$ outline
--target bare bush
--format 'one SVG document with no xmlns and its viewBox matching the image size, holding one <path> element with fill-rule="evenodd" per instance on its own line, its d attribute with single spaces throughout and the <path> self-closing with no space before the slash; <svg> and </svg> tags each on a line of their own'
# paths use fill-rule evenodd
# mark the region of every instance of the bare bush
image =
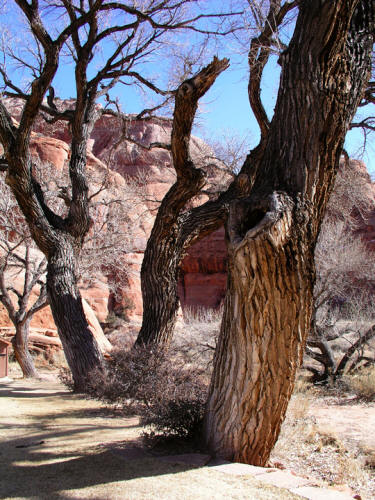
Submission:
<svg viewBox="0 0 375 500">
<path fill-rule="evenodd" d="M 375 203 L 366 171 L 361 172 L 357 163 L 346 160 L 341 162 L 341 168 L 337 177 L 335 187 L 329 202 L 326 214 L 315 251 L 316 279 L 314 290 L 314 304 L 311 329 L 307 343 L 306 354 L 318 364 L 305 366 L 313 375 L 313 382 L 322 382 L 339 377 L 346 371 L 355 371 L 359 366 L 374 362 L 374 356 L 365 355 L 365 347 L 375 335 L 375 312 L 368 297 L 373 292 L 375 285 L 375 265 L 370 251 L 366 244 L 357 233 L 358 225 L 365 223 Z"/>
<path fill-rule="evenodd" d="M 367 401 L 375 401 L 375 368 L 372 366 L 360 370 L 353 374 L 346 375 L 344 378 L 344 383 L 347 385 L 348 389 L 358 396 L 358 397 Z"/>
<path fill-rule="evenodd" d="M 177 351 L 184 361 L 187 366 L 192 366 L 200 369 L 205 372 L 206 377 L 210 376 L 212 369 L 213 358 L 216 347 L 222 315 L 222 309 L 196 308 L 184 310 L 184 321 L 177 326 L 175 335 L 172 342 L 173 348 Z"/>
<path fill-rule="evenodd" d="M 121 349 L 111 353 L 110 359 L 106 362 L 104 372 L 93 372 L 87 382 L 87 391 L 90 396 L 116 406 L 125 414 L 135 413 L 140 416 L 142 424 L 149 427 L 152 433 L 167 437 L 192 438 L 198 435 L 203 418 L 207 393 L 207 386 L 202 370 L 190 367 L 186 368 L 184 361 L 173 349 L 167 351 L 159 348 L 139 347 L 127 350 Z M 62 380 L 67 384 L 66 378 Z"/>
</svg>

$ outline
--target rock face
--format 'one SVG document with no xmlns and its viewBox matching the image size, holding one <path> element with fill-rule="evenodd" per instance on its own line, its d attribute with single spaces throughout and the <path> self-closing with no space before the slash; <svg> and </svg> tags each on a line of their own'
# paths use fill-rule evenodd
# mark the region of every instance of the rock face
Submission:
<svg viewBox="0 0 375 500">
<path fill-rule="evenodd" d="M 192 246 L 189 251 L 183 262 L 179 286 L 179 294 L 181 302 L 183 308 L 189 308 L 193 309 L 197 307 L 208 308 L 215 308 L 219 307 L 224 298 L 226 286 L 226 273 L 227 255 L 223 227 Z"/>
<path fill-rule="evenodd" d="M 365 202 L 365 210 L 358 210 L 357 213 L 358 228 L 356 234 L 362 238 L 367 244 L 370 249 L 375 252 L 375 185 L 372 181 L 365 165 L 362 161 L 354 160 L 350 160 L 350 165 L 360 178 L 362 183 L 363 199 Z"/>
<path fill-rule="evenodd" d="M 93 192 L 97 187 L 99 182 L 92 179 L 107 176 L 110 185 L 120 189 L 127 187 L 131 202 L 128 218 L 139 221 L 129 238 L 130 244 L 128 250 L 121 255 L 122 264 L 128 271 L 125 279 L 120 279 L 115 271 L 104 273 L 99 284 L 82 286 L 82 294 L 94 312 L 99 321 L 104 322 L 110 313 L 121 314 L 132 320 L 140 320 L 142 313 L 142 304 L 140 282 L 140 270 L 144 251 L 152 226 L 158 204 L 174 181 L 175 177 L 169 154 L 165 149 L 157 148 L 150 150 L 144 149 L 128 141 L 121 140 L 122 125 L 115 117 L 103 116 L 95 125 L 91 135 L 88 154 L 88 174 Z M 226 280 L 226 251 L 223 228 L 194 245 L 189 251 L 182 265 L 179 292 L 183 308 L 210 307 L 217 307 L 221 304 L 225 294 Z M 61 171 L 69 157 L 69 145 L 70 133 L 65 124 L 47 124 L 40 118 L 36 125 L 31 144 L 32 154 L 43 162 L 49 163 L 51 167 Z M 148 146 L 152 142 L 169 143 L 171 131 L 171 122 L 166 119 L 156 119 L 148 122 L 134 121 L 128 125 L 128 130 L 135 142 Z M 375 202 L 370 206 L 367 216 L 361 218 L 359 231 L 375 251 Z M 350 162 L 360 175 L 367 176 L 368 196 L 375 201 L 375 189 L 369 178 L 364 165 L 360 162 Z M 51 327 L 52 317 L 46 310 L 39 313 L 33 321 L 33 326 Z M 208 184 L 228 182 L 219 170 L 212 167 L 208 173 Z M 206 147 L 200 139 L 193 138 L 191 146 L 192 154 L 198 161 Z M 15 120 L 19 119 L 21 107 L 17 100 L 10 99 L 8 106 Z M 61 101 L 59 105 L 65 109 L 72 106 L 72 101 Z M 0 310 L 0 324 L 6 324 L 4 312 Z M 202 196 L 195 204 L 205 201 L 208 197 Z"/>
<path fill-rule="evenodd" d="M 144 149 L 128 141 L 121 140 L 122 125 L 115 117 L 105 116 L 96 122 L 89 143 L 87 170 L 92 193 L 98 186 L 98 181 L 92 180 L 107 176 L 112 187 L 119 188 L 129 187 L 129 194 L 132 198 L 132 205 L 127 216 L 135 220 L 142 212 L 142 218 L 131 237 L 131 246 L 120 258 L 128 272 L 125 280 L 118 277 L 116 272 L 105 273 L 97 284 L 82 285 L 81 293 L 100 322 L 105 322 L 111 313 L 122 315 L 131 320 L 139 321 L 142 315 L 142 303 L 140 281 L 140 270 L 147 241 L 159 203 L 175 180 L 175 174 L 171 164 L 169 151 L 161 148 Z M 182 269 L 179 290 L 183 307 L 217 307 L 223 299 L 226 279 L 226 255 L 223 230 L 219 230 L 193 247 L 185 259 Z M 31 149 L 33 157 L 49 165 L 61 173 L 69 158 L 70 132 L 65 123 L 48 124 L 41 117 L 37 122 L 32 136 Z M 148 146 L 152 142 L 169 143 L 171 132 L 171 120 L 161 118 L 146 122 L 134 121 L 129 124 L 128 131 L 136 142 Z M 53 328 L 53 319 L 48 307 L 35 316 L 32 325 L 36 327 Z M 206 153 L 207 147 L 199 138 L 193 138 L 190 151 L 197 162 Z M 21 103 L 15 99 L 8 99 L 7 106 L 16 122 L 20 117 Z M 219 171 L 212 167 L 207 172 L 209 185 L 215 184 Z M 0 325 L 8 325 L 6 312 L 0 309 Z M 59 106 L 66 109 L 73 105 L 73 101 L 60 101 Z M 193 203 L 198 204 L 208 200 L 207 196 L 203 195 Z M 229 178 L 221 175 L 220 182 L 227 182 Z"/>
</svg>

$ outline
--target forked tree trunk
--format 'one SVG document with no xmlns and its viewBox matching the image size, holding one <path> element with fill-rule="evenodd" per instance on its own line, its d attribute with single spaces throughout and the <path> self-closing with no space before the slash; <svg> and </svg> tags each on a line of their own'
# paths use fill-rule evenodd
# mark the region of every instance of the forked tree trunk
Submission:
<svg viewBox="0 0 375 500">
<path fill-rule="evenodd" d="M 72 245 L 66 238 L 60 238 L 60 245 L 49 255 L 47 270 L 47 288 L 50 306 L 53 316 L 63 347 L 65 356 L 73 377 L 75 392 L 84 392 L 88 376 L 95 369 L 101 368 L 102 356 L 97 344 L 90 330 L 84 313 L 81 296 L 77 286 L 76 265 L 76 256 Z"/>
<path fill-rule="evenodd" d="M 314 279 L 313 254 L 323 214 L 339 163 L 340 153 L 346 132 L 362 96 L 369 75 L 374 24 L 374 4 L 371 0 L 325 2 L 311 0 L 299 2 L 299 13 L 292 41 L 281 57 L 282 71 L 277 103 L 265 144 L 264 155 L 259 165 L 255 182 L 249 199 L 232 204 L 227 225 L 229 264 L 228 286 L 221 332 L 210 390 L 204 429 L 207 442 L 213 452 L 227 459 L 264 466 L 276 441 L 294 385 L 296 370 L 300 362 L 311 320 L 312 290 Z"/>
<path fill-rule="evenodd" d="M 79 61 L 83 67 L 81 72 L 77 69 L 76 74 L 81 80 L 78 90 L 75 109 L 71 117 L 72 133 L 71 152 L 69 164 L 69 173 L 72 191 L 68 215 L 64 218 L 54 212 L 46 204 L 42 188 L 32 173 L 32 159 L 29 147 L 31 130 L 43 98 L 57 68 L 57 59 L 55 59 L 44 76 L 44 80 L 36 80 L 32 87 L 33 96 L 26 101 L 19 128 L 14 127 L 12 119 L 0 99 L 0 140 L 4 146 L 6 159 L 8 164 L 6 181 L 11 188 L 27 222 L 33 239 L 47 259 L 47 291 L 50 306 L 73 378 L 75 391 L 84 391 L 87 378 L 93 370 L 102 368 L 102 357 L 97 344 L 91 333 L 84 313 L 80 294 L 77 287 L 76 260 L 90 226 L 88 199 L 88 187 L 85 172 L 87 156 L 87 142 L 96 118 L 95 101 L 96 92 L 87 95 L 85 85 L 85 62 L 84 58 Z M 85 53 L 86 63 L 90 55 Z M 53 54 L 57 47 L 53 46 Z"/>
<path fill-rule="evenodd" d="M 12 343 L 14 352 L 16 359 L 20 366 L 24 377 L 29 378 L 37 377 L 38 375 L 37 371 L 36 371 L 33 359 L 29 351 L 28 345 L 29 331 L 30 319 L 28 319 L 24 322 L 16 323 L 16 331 L 15 335 L 12 339 Z"/>
</svg>

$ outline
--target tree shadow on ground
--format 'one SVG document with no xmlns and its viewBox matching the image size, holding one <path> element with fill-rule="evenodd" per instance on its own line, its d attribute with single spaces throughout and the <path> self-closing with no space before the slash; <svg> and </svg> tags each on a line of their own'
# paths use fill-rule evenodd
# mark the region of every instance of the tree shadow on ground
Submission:
<svg viewBox="0 0 375 500">
<path fill-rule="evenodd" d="M 108 411 L 98 406 L 94 408 L 80 396 L 63 391 L 59 385 L 39 385 L 34 382 L 24 381 L 0 385 L 0 401 L 5 405 L 10 404 L 10 412 L 0 415 L 0 498 L 16 498 L 55 499 L 76 498 L 77 490 L 80 498 L 90 498 L 103 499 L 112 498 L 112 491 L 118 491 L 116 498 L 129 498 L 125 492 L 128 481 L 178 473 L 196 468 L 198 466 L 166 462 L 149 454 L 140 443 L 138 418 L 109 419 Z"/>
<path fill-rule="evenodd" d="M 18 439 L 6 443 L 0 447 L 0 466 L 1 470 L 0 493 L 0 498 L 28 498 L 49 499 L 56 498 L 60 499 L 71 498 L 66 492 L 72 492 L 86 488 L 95 488 L 100 486 L 96 499 L 103 498 L 109 498 L 106 493 L 106 484 L 113 490 L 115 483 L 122 483 L 121 487 L 124 492 L 123 498 L 127 498 L 124 489 L 127 485 L 122 482 L 142 478 L 147 478 L 169 474 L 174 474 L 198 468 L 195 466 L 191 466 L 178 463 L 165 462 L 157 458 L 149 457 L 134 459 L 121 458 L 120 454 L 108 449 L 99 450 L 89 453 L 55 453 L 46 451 L 42 452 L 35 448 L 42 449 L 46 443 L 38 445 L 43 435 L 33 435 L 29 448 L 17 449 L 15 460 L 8 461 L 6 452 L 11 446 L 16 447 L 20 441 Z"/>
</svg>

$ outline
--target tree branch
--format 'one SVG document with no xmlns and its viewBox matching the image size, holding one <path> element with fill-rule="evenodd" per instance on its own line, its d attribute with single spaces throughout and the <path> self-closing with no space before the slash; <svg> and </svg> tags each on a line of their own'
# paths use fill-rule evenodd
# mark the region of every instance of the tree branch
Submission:
<svg viewBox="0 0 375 500">
<path fill-rule="evenodd" d="M 266 137 L 269 127 L 269 121 L 261 100 L 261 81 L 264 69 L 268 61 L 271 51 L 274 35 L 278 28 L 282 23 L 285 17 L 298 3 L 297 1 L 287 2 L 281 6 L 281 0 L 276 0 L 270 3 L 269 11 L 266 19 L 263 24 L 263 29 L 260 35 L 251 40 L 250 49 L 248 57 L 250 72 L 248 91 L 250 104 L 259 125 L 262 139 Z"/>
</svg>

